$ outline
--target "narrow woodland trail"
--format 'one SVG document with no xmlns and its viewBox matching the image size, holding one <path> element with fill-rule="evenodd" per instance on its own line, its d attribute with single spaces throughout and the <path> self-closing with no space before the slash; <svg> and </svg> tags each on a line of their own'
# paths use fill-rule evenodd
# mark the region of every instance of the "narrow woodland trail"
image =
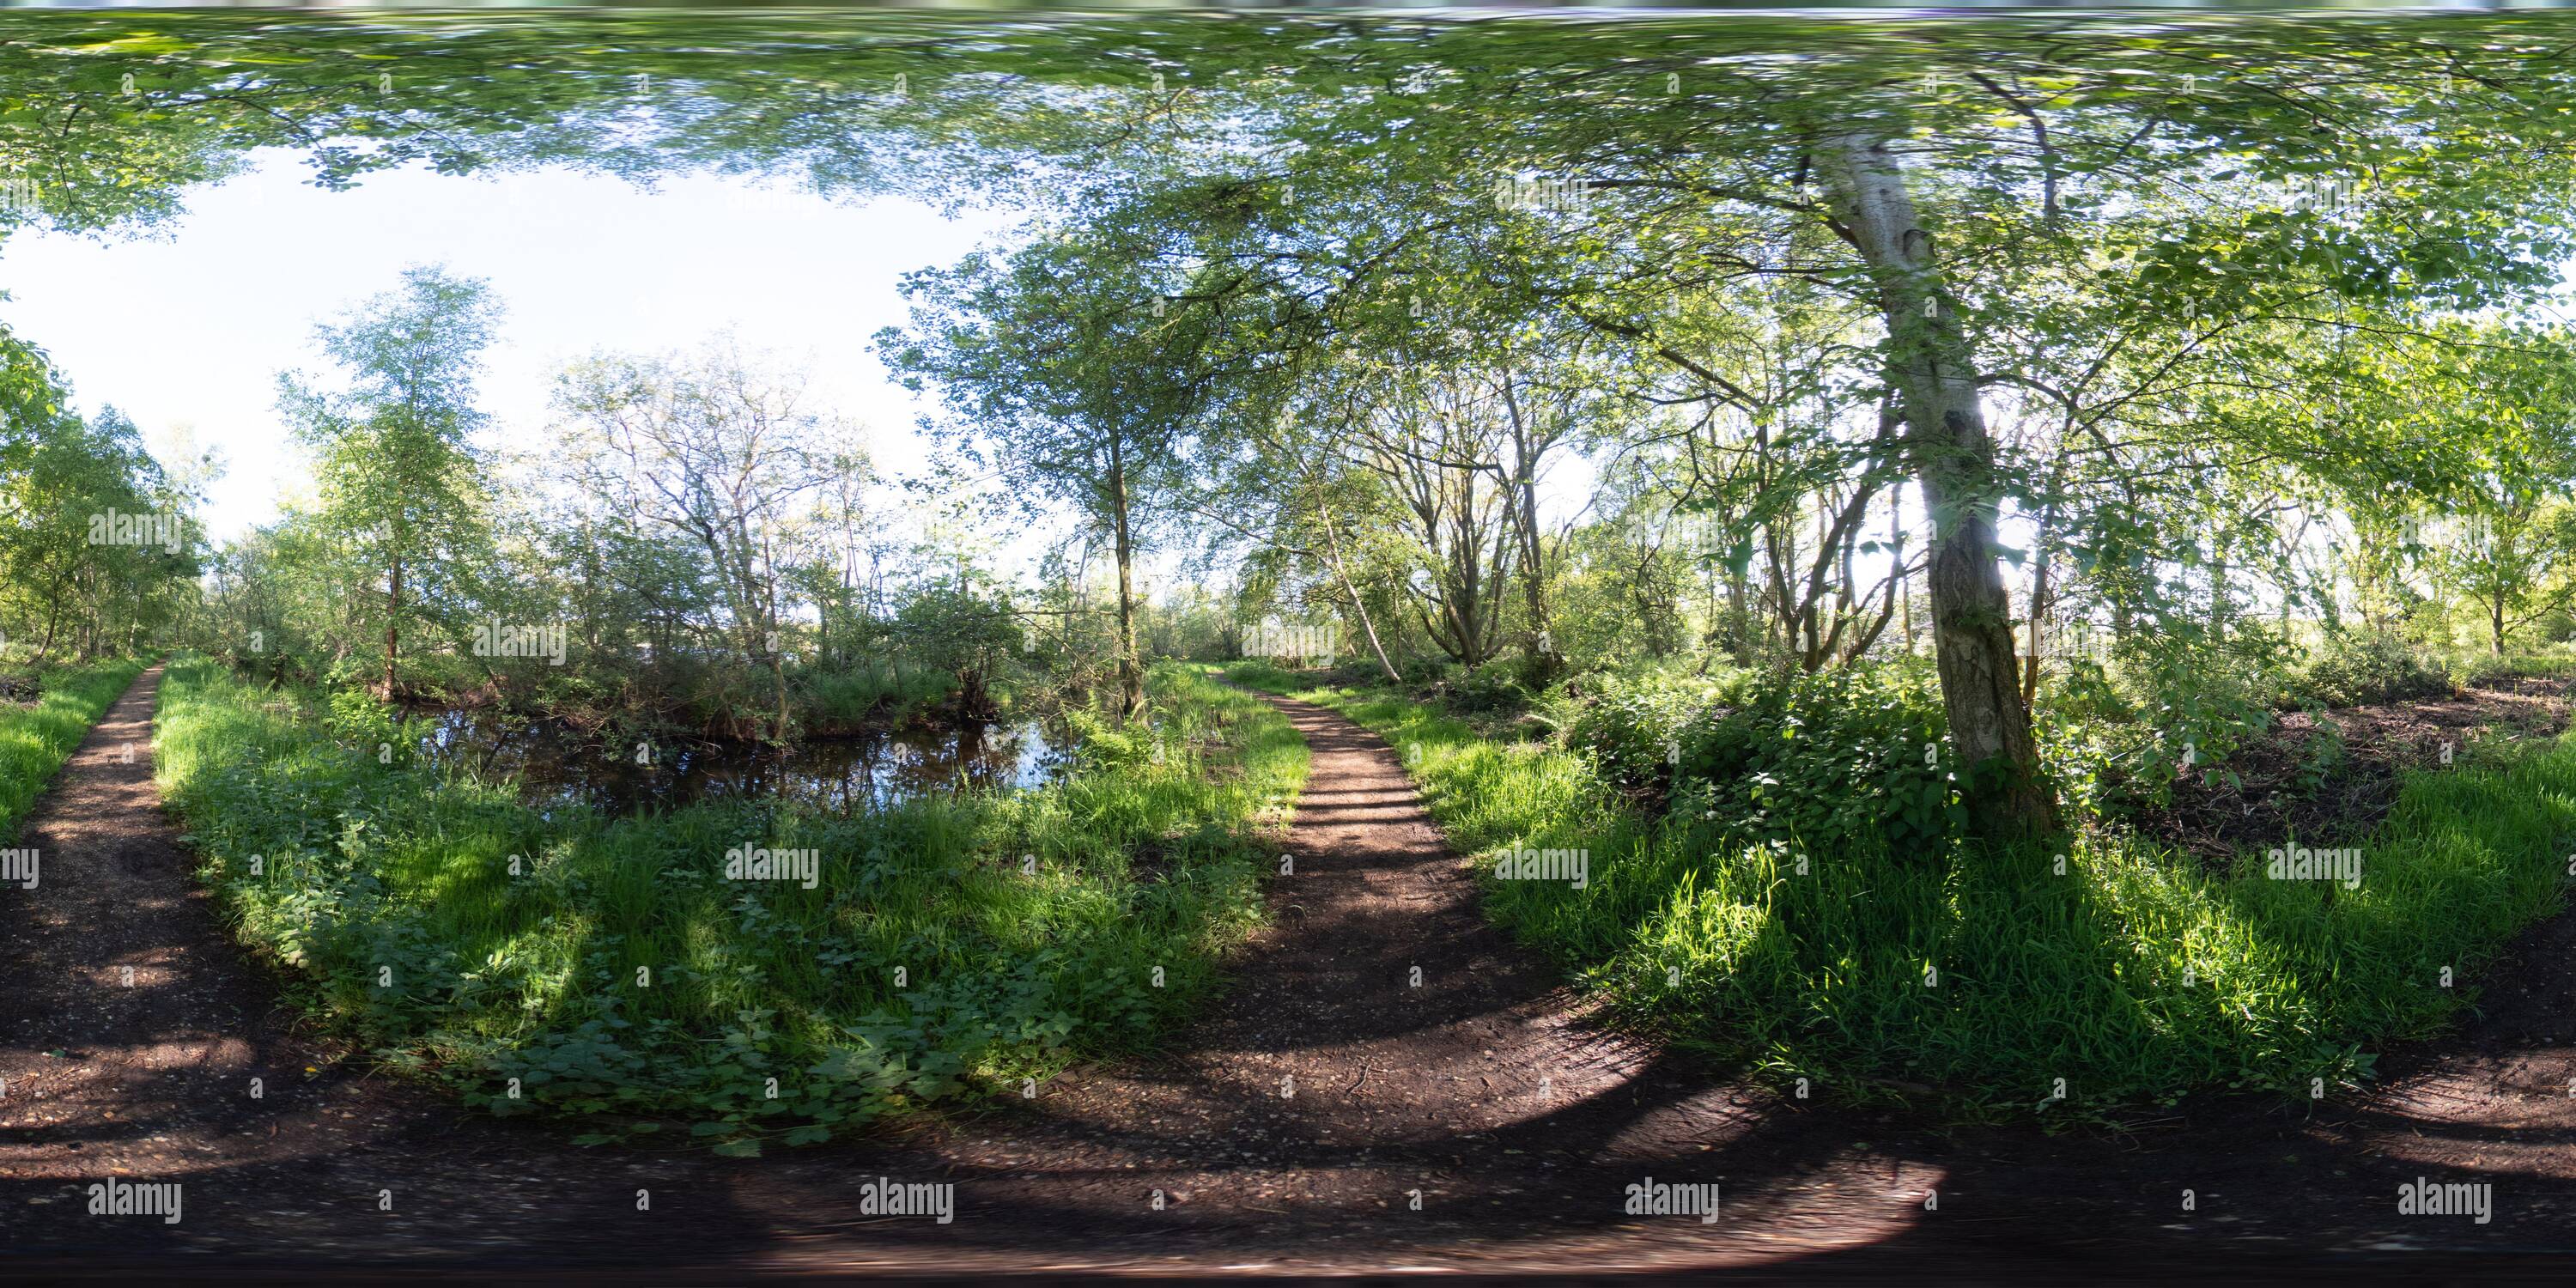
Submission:
<svg viewBox="0 0 2576 1288">
<path fill-rule="evenodd" d="M 149 733 L 160 668 L 153 668 L 93 730 L 16 842 L 43 855 L 40 888 L 0 890 L 0 1272 L 312 1274 L 357 1262 L 489 1277 L 514 1268 L 551 1280 L 586 1265 L 621 1280 L 865 1271 L 875 1278 L 987 1277 L 1002 1270 L 1188 1273 L 1677 1269 L 1718 1265 L 1794 1278 L 2170 1276 L 2177 1266 L 2324 1270 L 2407 1251 L 2419 1271 L 2454 1253 L 2508 1254 L 2548 1267 L 2576 1248 L 2575 918 L 2544 925 L 2490 982 L 2486 1018 L 2440 1052 L 2392 1055 L 2388 1090 L 2306 1115 L 2224 1103 L 2135 1138 L 2045 1138 L 2023 1126 L 1929 1137 L 1899 1118 L 1761 1091 L 1587 1024 L 1565 991 L 1477 916 L 1474 878 L 1443 846 L 1390 748 L 1327 710 L 1280 699 L 1314 756 L 1286 841 L 1297 871 L 1272 882 L 1272 924 L 1231 960 L 1232 985 L 1156 1058 L 1081 1070 L 980 1116 L 921 1121 L 887 1141 L 774 1152 L 760 1161 L 574 1148 L 551 1130 L 459 1112 L 436 1094 L 367 1072 L 299 1032 L 266 972 L 236 951 L 215 920 L 152 790 Z M 2494 1221 L 2396 1216 L 2393 1187 L 2418 1175 L 2461 1181 L 2495 1182 Z M 183 1220 L 87 1214 L 86 1185 L 107 1177 L 185 1183 Z M 955 1184 L 954 1223 L 861 1215 L 859 1188 L 879 1178 Z M 1646 1180 L 1724 1184 L 1720 1219 L 1625 1216 L 1625 1186 Z"/>
</svg>

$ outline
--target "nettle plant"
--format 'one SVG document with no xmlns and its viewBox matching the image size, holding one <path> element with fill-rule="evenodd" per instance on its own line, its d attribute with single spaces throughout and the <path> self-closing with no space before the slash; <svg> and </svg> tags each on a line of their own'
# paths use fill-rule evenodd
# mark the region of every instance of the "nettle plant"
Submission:
<svg viewBox="0 0 2576 1288">
<path fill-rule="evenodd" d="M 1718 685 L 1689 677 L 1654 675 L 1634 678 L 1606 677 L 1596 686 L 1599 692 L 1580 704 L 1566 723 L 1566 743 L 1589 756 L 1600 776 L 1634 796 L 1660 798 L 1674 788 L 1683 738 L 1693 735 L 1691 723 L 1724 714 L 1717 702 Z"/>
<path fill-rule="evenodd" d="M 1688 728 L 1679 742 L 1674 810 L 1698 809 L 1727 832 L 1784 841 L 1863 836 L 1883 837 L 1892 854 L 1942 853 L 1969 821 L 1959 795 L 1963 769 L 1945 744 L 1940 700 L 1929 668 L 1919 663 L 1894 663 L 1786 676 L 1749 673 L 1724 689 L 1717 712 Z"/>
<path fill-rule="evenodd" d="M 386 759 L 404 740 L 403 723 L 395 709 L 362 690 L 346 688 L 331 692 L 322 725 L 335 741 L 371 757 Z"/>
<path fill-rule="evenodd" d="M 2258 647 L 2235 645 L 2222 649 L 2204 642 L 2167 640 L 2124 649 L 2119 661 L 2120 687 L 2133 704 L 2132 720 L 2113 726 L 2105 774 L 2117 784 L 2111 798 L 2158 809 L 2170 802 L 2174 783 L 2187 780 L 2241 787 L 2243 779 L 2225 763 L 2241 747 L 2273 726 L 2281 682 L 2276 660 Z"/>
</svg>

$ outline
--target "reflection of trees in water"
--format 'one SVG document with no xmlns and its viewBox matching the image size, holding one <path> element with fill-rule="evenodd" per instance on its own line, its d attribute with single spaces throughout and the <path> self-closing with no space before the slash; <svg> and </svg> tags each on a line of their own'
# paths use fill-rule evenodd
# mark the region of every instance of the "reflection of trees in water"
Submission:
<svg viewBox="0 0 2576 1288">
<path fill-rule="evenodd" d="M 607 742 L 558 722 L 510 718 L 483 711 L 452 711 L 436 715 L 422 751 L 444 767 L 469 769 L 490 780 L 517 777 L 527 799 L 585 804 L 602 812 L 624 814 L 671 808 L 703 800 L 773 798 L 805 801 L 846 813 L 883 807 L 908 799 L 957 790 L 1003 790 L 1039 785 L 1060 773 L 1067 760 L 1057 739 L 1040 724 L 962 726 L 952 730 L 813 740 L 779 749 L 756 744 L 658 743 L 651 765 L 635 764 L 632 744 Z"/>
</svg>

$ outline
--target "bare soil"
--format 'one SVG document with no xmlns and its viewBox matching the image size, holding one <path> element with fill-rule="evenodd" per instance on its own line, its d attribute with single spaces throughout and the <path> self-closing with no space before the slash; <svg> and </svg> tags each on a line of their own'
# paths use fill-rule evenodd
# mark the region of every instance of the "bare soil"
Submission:
<svg viewBox="0 0 2576 1288">
<path fill-rule="evenodd" d="M 2446 748 L 2454 764 L 2469 763 L 2493 745 L 2558 734 L 2569 722 L 2566 681 L 2527 679 L 2460 691 L 2451 697 L 2310 712 L 2293 710 L 2225 759 L 2175 783 L 2170 807 L 2138 814 L 2126 821 L 2139 831 L 2222 867 L 2243 850 L 2283 845 L 2288 840 L 2329 847 L 2362 837 L 2378 824 L 2395 802 L 2404 770 L 2441 765 Z"/>
<path fill-rule="evenodd" d="M 1473 875 L 1441 842 L 1389 747 L 1328 711 L 1279 701 L 1314 750 L 1310 780 L 1284 839 L 1297 871 L 1272 883 L 1272 925 L 1232 959 L 1232 985 L 1160 1056 L 1083 1069 L 983 1114 L 919 1118 L 886 1140 L 831 1144 L 753 1160 L 573 1147 L 555 1129 L 473 1116 L 302 1033 L 264 969 L 242 957 L 214 918 L 149 779 L 154 668 L 108 713 L 31 816 L 20 842 L 44 855 L 40 889 L 0 888 L 0 1266 L 15 1276 L 331 1278 L 353 1271 L 517 1281 L 730 1282 L 794 1274 L 921 1280 L 1107 1271 L 1143 1275 L 1673 1274 L 1723 1268 L 1750 1280 L 2264 1279 L 2477 1270 L 2482 1283 L 2558 1271 L 2576 1236 L 2576 1000 L 2568 969 L 2576 918 L 2553 919 L 2484 980 L 2483 1015 L 2441 1048 L 2392 1054 L 2383 1090 L 2307 1107 L 2211 1101 L 2114 1140 L 2011 1126 L 1945 1135 L 1887 1113 L 1785 1097 L 1595 1026 L 1570 994 L 1478 916 Z M 109 1176 L 185 1183 L 183 1220 L 87 1214 L 86 1185 Z M 2399 1182 L 2473 1178 L 2495 1184 L 2492 1221 L 2397 1215 Z M 859 1187 L 879 1178 L 956 1184 L 954 1223 L 863 1215 Z M 1627 1216 L 1626 1186 L 1647 1180 L 1723 1184 L 1720 1218 Z"/>
</svg>

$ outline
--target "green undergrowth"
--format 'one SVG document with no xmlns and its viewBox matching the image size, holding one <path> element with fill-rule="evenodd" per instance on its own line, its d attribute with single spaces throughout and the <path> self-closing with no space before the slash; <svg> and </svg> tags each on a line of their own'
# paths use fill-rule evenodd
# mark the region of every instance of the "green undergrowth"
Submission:
<svg viewBox="0 0 2576 1288">
<path fill-rule="evenodd" d="M 1143 1046 L 1216 987 L 1215 956 L 1254 923 L 1269 852 L 1260 823 L 1303 782 L 1307 752 L 1286 721 L 1258 700 L 1183 670 L 1155 673 L 1156 729 L 1086 749 L 1078 773 L 1044 789 L 923 798 L 852 816 L 766 802 L 706 804 L 630 819 L 522 805 L 509 784 L 447 779 L 428 765 L 380 762 L 365 705 L 246 682 L 207 658 L 174 664 L 161 693 L 159 775 L 222 907 L 243 941 L 282 967 L 300 1004 L 392 1065 L 439 1079 L 492 1111 L 589 1119 L 588 1142 L 676 1128 L 711 1138 L 724 1153 L 755 1154 L 765 1140 L 806 1143 L 921 1103 L 1017 1091 L 1079 1057 Z M 813 853 L 811 887 L 790 857 L 785 880 L 759 879 L 758 850 Z M 729 877 L 729 852 L 756 865 Z"/>
<path fill-rule="evenodd" d="M 0 841 L 14 840 L 24 816 L 92 726 L 148 664 L 140 659 L 116 659 L 51 669 L 32 677 L 39 685 L 38 697 L 31 705 L 0 701 Z"/>
<path fill-rule="evenodd" d="M 1306 688 L 1303 678 L 1255 663 L 1228 668 L 1230 680 L 1327 704 L 1383 736 L 1401 752 L 1454 847 L 1483 861 L 1489 913 L 1607 998 L 1626 1022 L 1776 1080 L 1871 1097 L 1928 1099 L 1970 1118 L 2031 1111 L 2118 1123 L 2202 1089 L 2268 1089 L 2300 1097 L 2367 1078 L 2378 1047 L 2434 1034 L 2477 994 L 2515 933 L 2561 906 L 2576 848 L 2576 735 L 2495 749 L 2449 768 L 2410 773 L 2391 813 L 2366 835 L 2279 843 L 2360 850 L 2360 884 L 2271 878 L 2268 851 L 2244 854 L 2225 872 L 2134 838 L 2080 837 L 2065 848 L 1895 847 L 1884 828 L 1829 835 L 1754 837 L 1711 817 L 1709 787 L 1683 784 L 1667 808 L 1631 807 L 1589 757 L 1545 741 L 1501 741 L 1417 701 L 1368 690 Z M 1585 851 L 1585 880 L 1496 880 L 1490 859 L 1514 849 Z"/>
</svg>

